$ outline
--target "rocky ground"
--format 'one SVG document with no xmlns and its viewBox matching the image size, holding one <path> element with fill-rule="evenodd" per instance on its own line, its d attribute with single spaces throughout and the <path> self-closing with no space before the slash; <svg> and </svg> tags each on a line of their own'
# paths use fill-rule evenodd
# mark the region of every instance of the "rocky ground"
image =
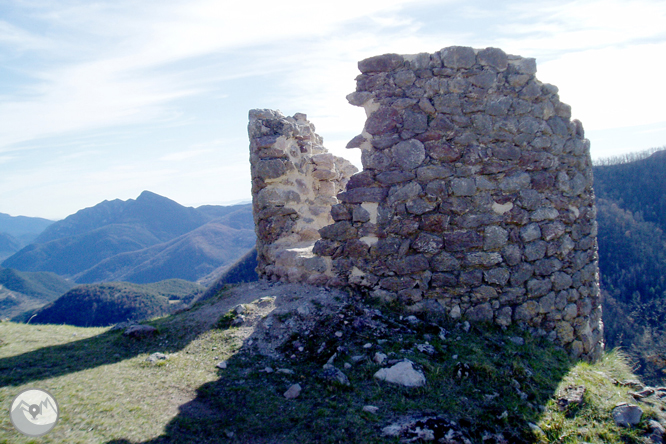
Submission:
<svg viewBox="0 0 666 444">
<path fill-rule="evenodd" d="M 138 325 L 120 325 L 115 329 L 88 329 L 76 327 L 3 323 L 0 327 L 0 402 L 8 403 L 17 391 L 36 384 L 54 392 L 64 411 L 58 427 L 42 442 L 101 443 L 114 444 L 198 442 L 261 443 L 361 443 L 434 442 L 453 443 L 663 443 L 666 388 L 646 386 L 636 379 L 620 352 L 609 352 L 596 364 L 570 362 L 566 352 L 543 337 L 536 337 L 515 327 L 502 328 L 488 324 L 452 320 L 433 311 L 426 316 L 406 314 L 353 293 L 317 287 L 256 282 L 229 288 L 178 313 Z M 31 442 L 16 435 L 9 421 L 0 420 L 0 442 Z"/>
<path fill-rule="evenodd" d="M 366 384 L 395 387 L 404 394 L 417 392 L 428 397 L 428 391 L 441 389 L 443 381 L 471 390 L 472 396 L 467 399 L 462 390 L 459 395 L 468 405 L 464 416 L 436 407 L 428 399 L 419 410 L 412 408 L 400 414 L 384 402 L 364 402 L 355 406 L 365 414 L 385 419 L 376 427 L 376 436 L 407 442 L 483 443 L 548 442 L 557 427 L 542 418 L 573 417 L 589 407 L 599 387 L 567 380 L 568 376 L 559 373 L 559 381 L 539 381 L 552 375 L 533 361 L 526 362 L 525 353 L 545 348 L 545 338 L 536 339 L 515 330 L 494 331 L 490 334 L 467 322 L 451 322 L 438 313 L 427 316 L 402 315 L 385 307 L 370 304 L 357 295 L 339 290 L 296 284 L 283 284 L 261 281 L 230 288 L 223 299 L 197 312 L 200 320 L 206 319 L 244 343 L 240 354 L 269 357 L 268 365 L 244 370 L 267 376 L 274 373 L 292 379 L 279 394 L 286 400 L 297 402 L 305 395 L 324 396 L 339 390 L 354 391 Z M 648 387 L 633 379 L 617 380 L 611 372 L 595 370 L 602 378 L 604 387 L 621 387 L 629 397 L 626 401 L 616 402 L 605 414 L 611 426 L 638 442 L 663 443 L 665 416 L 666 387 Z M 473 334 L 483 337 L 485 349 L 468 342 Z M 222 371 L 241 362 L 233 360 L 217 363 Z M 595 434 L 581 426 L 577 432 L 581 437 Z M 322 386 L 329 387 L 327 393 L 318 392 Z M 481 418 L 469 418 L 475 411 Z M 313 388 L 312 380 L 318 381 L 318 388 Z M 508 387 L 496 387 L 505 381 Z M 556 386 L 555 395 L 547 395 Z M 489 417 L 488 410 L 496 413 Z"/>
</svg>

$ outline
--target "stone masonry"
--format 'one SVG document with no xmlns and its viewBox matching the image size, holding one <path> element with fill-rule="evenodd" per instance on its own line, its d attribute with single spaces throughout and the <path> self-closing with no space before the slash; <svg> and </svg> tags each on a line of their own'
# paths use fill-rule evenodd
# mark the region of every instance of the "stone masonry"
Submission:
<svg viewBox="0 0 666 444">
<path fill-rule="evenodd" d="M 563 346 L 575 358 L 596 359 L 603 350 L 594 198 L 589 144 L 580 121 L 572 120 L 570 106 L 559 102 L 557 87 L 536 80 L 536 60 L 508 55 L 496 48 L 449 47 L 432 54 L 403 55 L 387 54 L 360 61 L 357 91 L 347 96 L 350 104 L 364 107 L 368 117 L 363 130 L 347 147 L 362 149 L 363 171 L 351 177 L 330 211 L 334 224 L 322 224 L 313 252 L 317 281 L 358 287 L 386 301 L 395 301 L 411 311 L 441 309 L 454 318 L 493 322 L 502 326 L 520 325 Z M 263 197 L 256 181 L 260 167 L 253 162 L 253 185 L 256 222 L 281 227 L 293 219 L 292 206 L 278 204 L 291 198 L 287 195 Z M 251 113 L 252 156 L 260 147 L 253 138 L 253 122 Z M 261 252 L 266 270 L 274 259 Z M 268 206 L 256 202 L 272 202 Z"/>
<path fill-rule="evenodd" d="M 332 223 L 331 206 L 338 203 L 336 195 L 343 190 L 350 176 L 359 170 L 346 160 L 332 155 L 322 145 L 322 140 L 304 114 L 297 114 L 293 117 L 286 117 L 278 111 L 256 109 L 249 112 L 249 134 L 254 218 L 257 237 L 258 271 L 259 276 L 290 282 L 326 283 L 331 278 L 329 259 L 314 256 L 311 251 L 315 242 L 320 238 L 319 229 Z"/>
</svg>

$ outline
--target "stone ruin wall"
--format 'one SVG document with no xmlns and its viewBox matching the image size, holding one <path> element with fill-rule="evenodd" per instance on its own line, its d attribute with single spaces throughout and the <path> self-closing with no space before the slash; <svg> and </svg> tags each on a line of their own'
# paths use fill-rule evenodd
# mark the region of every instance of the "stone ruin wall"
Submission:
<svg viewBox="0 0 666 444">
<path fill-rule="evenodd" d="M 301 276 L 314 282 L 359 287 L 386 301 L 396 301 L 412 311 L 443 309 L 452 317 L 491 322 L 504 326 L 518 324 L 563 346 L 575 358 L 596 359 L 603 350 L 595 212 L 589 144 L 580 122 L 570 120 L 571 108 L 559 101 L 557 87 L 536 80 L 536 60 L 508 55 L 496 48 L 449 47 L 433 54 L 404 55 L 388 54 L 360 61 L 357 91 L 347 96 L 350 104 L 364 107 L 368 117 L 362 132 L 347 145 L 362 150 L 363 171 L 350 178 L 336 205 L 330 194 L 332 224 L 323 224 L 311 257 L 317 269 Z M 273 197 L 270 210 L 256 203 L 266 200 L 260 193 L 255 195 L 255 219 L 258 210 L 266 212 L 256 220 L 271 228 L 273 214 L 283 217 L 285 195 Z M 263 254 L 263 268 L 270 268 L 272 258 Z M 254 191 L 261 189 L 253 182 Z"/>
<path fill-rule="evenodd" d="M 339 202 L 335 196 L 343 190 L 350 176 L 358 171 L 348 160 L 331 155 L 322 145 L 322 140 L 304 114 L 299 113 L 292 117 L 286 117 L 278 111 L 266 110 L 250 110 L 249 118 L 250 153 L 254 219 L 257 237 L 258 275 L 262 277 L 292 282 L 308 282 L 316 284 L 324 284 L 332 277 L 330 259 L 313 256 L 312 249 L 315 241 L 320 239 L 319 230 L 332 223 L 331 207 Z"/>
</svg>

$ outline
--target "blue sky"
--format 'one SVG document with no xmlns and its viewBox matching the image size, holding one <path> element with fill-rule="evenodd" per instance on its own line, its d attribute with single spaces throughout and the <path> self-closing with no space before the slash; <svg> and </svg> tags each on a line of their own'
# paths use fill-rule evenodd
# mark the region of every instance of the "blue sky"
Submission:
<svg viewBox="0 0 666 444">
<path fill-rule="evenodd" d="M 306 113 L 333 152 L 360 164 L 359 150 L 344 150 L 346 142 L 361 131 L 365 119 L 363 110 L 349 105 L 344 97 L 355 89 L 358 60 L 378 54 L 432 52 L 451 45 L 503 48 L 507 53 L 537 58 L 539 80 L 559 86 L 561 100 L 571 105 L 574 117 L 583 121 L 594 159 L 666 145 L 666 26 L 666 1 L 593 0 L 587 1 L 364 0 L 327 2 L 280 1 L 226 2 L 217 0 L 97 1 L 0 0 L 0 213 L 58 219 L 107 199 L 130 199 L 147 189 L 189 206 L 229 203 L 250 198 L 247 128 L 247 110 L 254 108 L 280 109 L 284 114 Z"/>
</svg>

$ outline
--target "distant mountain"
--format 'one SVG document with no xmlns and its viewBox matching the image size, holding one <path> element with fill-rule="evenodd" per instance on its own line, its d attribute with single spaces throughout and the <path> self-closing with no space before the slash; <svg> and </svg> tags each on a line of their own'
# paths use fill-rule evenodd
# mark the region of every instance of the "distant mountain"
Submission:
<svg viewBox="0 0 666 444">
<path fill-rule="evenodd" d="M 53 223 L 53 221 L 41 218 L 19 216 L 15 217 L 0 212 L 0 260 L 6 259 L 34 240 L 44 229 Z"/>
<path fill-rule="evenodd" d="M 21 216 L 11 216 L 0 212 L 0 233 L 7 233 L 15 237 L 26 235 L 38 234 L 42 232 L 49 226 L 55 222 L 53 221 L 41 218 Z"/>
<path fill-rule="evenodd" d="M 0 318 L 13 317 L 23 312 L 37 308 L 56 299 L 72 288 L 74 284 L 53 273 L 41 272 L 32 273 L 0 268 Z"/>
<path fill-rule="evenodd" d="M 204 287 L 194 283 L 176 279 L 142 285 L 120 282 L 113 282 L 91 285 L 81 285 L 72 289 L 53 302 L 36 311 L 30 323 L 49 324 L 65 324 L 85 327 L 100 326 L 106 326 L 125 321 L 137 321 L 156 316 L 167 314 L 187 305 L 191 300 L 203 292 Z"/>
<path fill-rule="evenodd" d="M 121 253 L 143 249 L 161 242 L 153 233 L 140 226 L 125 224 L 114 224 L 92 229 L 82 233 L 61 238 L 42 243 L 34 243 L 24 248 L 3 262 L 2 266 L 25 271 L 50 271 L 66 277 L 73 277 L 77 274 L 94 266 L 100 262 Z"/>
<path fill-rule="evenodd" d="M 666 360 L 657 357 L 666 355 L 666 151 L 659 151 L 647 157 L 631 161 L 594 167 L 594 185 L 596 194 L 600 275 L 604 307 L 605 340 L 608 348 L 622 346 L 640 367 L 639 372 L 649 381 L 657 384 L 666 372 Z"/>
<path fill-rule="evenodd" d="M 195 229 L 211 219 L 207 215 L 191 207 L 185 207 L 169 199 L 148 191 L 143 191 L 137 199 L 105 201 L 93 207 L 84 209 L 50 226 L 36 239 L 34 243 L 44 243 L 54 240 L 78 235 L 111 225 L 127 225 L 141 228 L 154 236 L 160 241 L 166 241 Z"/>
<path fill-rule="evenodd" d="M 254 229 L 250 204 L 226 207 L 204 206 L 197 208 L 185 207 L 171 200 L 145 190 L 137 199 L 105 201 L 93 207 L 81 210 L 61 221 L 53 223 L 32 243 L 4 261 L 1 266 L 26 271 L 51 271 L 81 284 L 106 281 L 125 281 L 137 283 L 153 282 L 173 278 L 180 278 L 194 281 L 207 275 L 216 269 L 232 262 L 254 245 Z"/>
<path fill-rule="evenodd" d="M 170 241 L 140 250 L 116 255 L 105 260 L 75 277 L 76 282 L 85 283 L 108 281 L 125 281 L 139 283 L 148 283 L 170 278 L 177 278 L 194 281 L 210 273 L 221 265 L 233 262 L 256 243 L 254 230 L 232 228 L 219 221 L 212 221 L 188 233 Z"/>
<path fill-rule="evenodd" d="M 13 236 L 7 233 L 0 233 L 0 260 L 4 259 L 12 255 L 21 249 L 22 245 L 23 246 L 21 242 Z"/>
</svg>

